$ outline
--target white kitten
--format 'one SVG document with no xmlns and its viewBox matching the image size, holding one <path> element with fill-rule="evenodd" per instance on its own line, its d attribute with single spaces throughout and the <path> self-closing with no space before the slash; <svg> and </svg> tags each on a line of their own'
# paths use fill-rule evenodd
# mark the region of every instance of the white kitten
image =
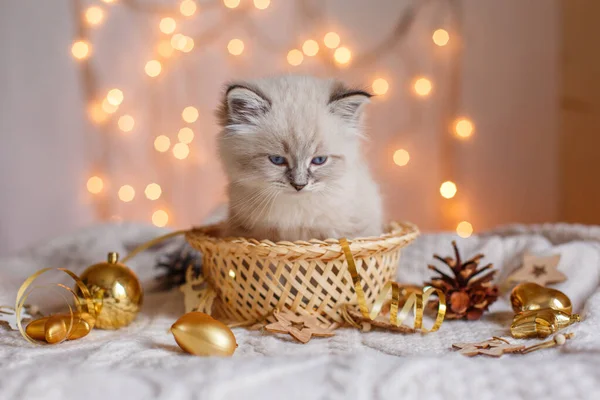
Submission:
<svg viewBox="0 0 600 400">
<path fill-rule="evenodd" d="M 364 91 L 349 89 L 337 81 L 298 76 L 283 76 L 229 85 L 218 114 L 223 129 L 219 141 L 220 156 L 229 179 L 229 200 L 228 235 L 277 240 L 301 240 L 380 235 L 382 228 L 382 208 L 378 187 L 373 180 L 360 152 L 362 129 L 361 124 L 364 105 L 368 103 L 370 95 Z"/>
</svg>

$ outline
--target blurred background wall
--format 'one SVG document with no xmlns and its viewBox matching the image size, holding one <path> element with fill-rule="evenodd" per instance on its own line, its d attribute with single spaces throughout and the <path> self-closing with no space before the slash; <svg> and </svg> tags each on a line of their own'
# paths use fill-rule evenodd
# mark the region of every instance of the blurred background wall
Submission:
<svg viewBox="0 0 600 400">
<path fill-rule="evenodd" d="M 224 81 L 282 73 L 297 73 L 336 77 L 381 93 L 369 107 L 367 157 L 383 187 L 389 218 L 411 220 L 427 231 L 460 229 L 464 236 L 504 223 L 552 222 L 562 218 L 560 150 L 561 12 L 559 0 L 434 0 L 322 1 L 242 0 L 236 8 L 228 8 L 222 0 L 200 2 L 192 16 L 177 0 L 56 0 L 52 1 L 24 0 L 0 3 L 0 253 L 11 252 L 78 227 L 102 221 L 136 221 L 176 227 L 198 224 L 218 205 L 225 201 L 223 176 L 215 156 L 215 137 L 218 132 L 213 116 Z M 348 63 L 335 62 L 335 51 L 324 46 L 323 36 L 333 30 L 353 55 Z M 304 55 L 301 65 L 291 66 L 287 54 L 312 38 L 320 45 L 317 56 Z M 193 50 L 167 52 L 173 33 L 195 39 Z M 117 110 L 106 103 L 108 92 L 116 87 L 124 94 Z M 415 93 L 415 80 L 426 77 L 433 89 L 423 96 Z M 160 24 L 164 17 L 173 17 L 178 27 L 170 34 L 161 33 Z M 439 194 L 444 181 L 452 181 L 458 189 L 450 200 Z M 473 131 L 462 129 L 465 139 L 456 134 L 455 122 L 463 117 L 474 126 Z M 178 131 L 187 126 L 195 135 L 190 144 L 179 144 Z M 440 28 L 450 34 L 446 45 L 435 44 L 431 35 Z M 240 55 L 228 52 L 230 39 L 240 39 L 245 44 Z M 182 119 L 182 111 L 190 105 L 199 111 L 197 119 L 192 115 Z M 78 40 L 85 40 L 88 51 L 80 61 L 83 49 L 71 47 Z M 101 13 L 92 14 L 85 15 L 90 6 L 100 7 Z M 152 59 L 161 63 L 159 75 L 150 63 Z M 453 188 L 446 186 L 445 195 L 453 194 Z M 231 7 L 239 2 L 224 0 Z"/>
</svg>

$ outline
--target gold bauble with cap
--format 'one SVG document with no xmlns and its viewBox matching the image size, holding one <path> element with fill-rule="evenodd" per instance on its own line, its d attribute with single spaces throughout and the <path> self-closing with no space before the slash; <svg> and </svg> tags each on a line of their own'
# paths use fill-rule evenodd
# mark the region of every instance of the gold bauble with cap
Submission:
<svg viewBox="0 0 600 400">
<path fill-rule="evenodd" d="M 118 253 L 110 252 L 108 256 L 107 262 L 96 264 L 89 267 L 79 277 L 88 288 L 94 300 L 98 315 L 95 324 L 95 328 L 106 329 L 117 329 L 129 325 L 136 317 L 141 307 L 143 299 L 143 292 L 141 284 L 135 273 L 123 264 L 118 262 L 119 258 Z"/>
</svg>

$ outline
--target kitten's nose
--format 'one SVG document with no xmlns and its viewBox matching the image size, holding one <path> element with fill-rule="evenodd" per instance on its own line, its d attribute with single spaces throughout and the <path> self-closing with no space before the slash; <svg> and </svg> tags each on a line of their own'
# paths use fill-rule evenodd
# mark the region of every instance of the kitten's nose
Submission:
<svg viewBox="0 0 600 400">
<path fill-rule="evenodd" d="M 297 184 L 292 182 L 291 185 L 298 191 L 302 190 L 306 185 L 307 184 Z"/>
</svg>

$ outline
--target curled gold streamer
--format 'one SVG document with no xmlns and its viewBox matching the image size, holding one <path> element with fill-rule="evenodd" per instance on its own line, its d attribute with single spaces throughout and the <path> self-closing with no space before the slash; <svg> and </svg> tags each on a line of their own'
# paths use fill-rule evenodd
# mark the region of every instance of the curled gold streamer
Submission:
<svg viewBox="0 0 600 400">
<path fill-rule="evenodd" d="M 97 315 L 97 310 L 94 304 L 93 299 L 87 287 L 76 274 L 69 270 L 64 268 L 46 268 L 38 271 L 27 278 L 18 290 L 15 308 L 17 326 L 22 336 L 29 342 L 33 344 L 40 344 L 41 342 L 35 340 L 28 335 L 23 327 L 21 319 L 21 313 L 27 299 L 31 293 L 37 286 L 32 287 L 33 282 L 41 275 L 49 271 L 54 270 L 62 271 L 68 275 L 73 279 L 83 295 L 83 300 L 77 296 L 73 289 L 62 284 L 55 284 L 55 285 L 68 291 L 73 295 L 78 309 L 81 307 L 82 303 L 86 306 L 87 312 L 90 316 L 88 320 L 91 329 L 93 329 Z M 73 327 L 75 316 L 71 305 L 67 303 L 70 315 L 70 323 L 64 341 L 69 335 Z"/>
<path fill-rule="evenodd" d="M 358 307 L 363 317 L 373 320 L 380 314 L 383 305 L 390 291 L 391 291 L 390 322 L 394 326 L 399 327 L 409 315 L 412 308 L 414 311 L 414 329 L 419 329 L 424 333 L 437 331 L 442 325 L 446 312 L 446 303 L 445 294 L 441 291 L 430 286 L 425 286 L 422 293 L 412 293 L 406 300 L 402 309 L 398 313 L 401 289 L 397 282 L 391 281 L 387 282 L 377 297 L 372 307 L 370 313 L 368 308 L 360 277 L 346 237 L 339 241 L 347 261 L 348 267 L 353 283 L 355 291 L 357 295 Z M 434 294 L 438 295 L 439 302 L 436 319 L 433 325 L 430 329 L 423 328 L 423 320 L 424 306 L 428 303 L 429 297 Z"/>
</svg>

